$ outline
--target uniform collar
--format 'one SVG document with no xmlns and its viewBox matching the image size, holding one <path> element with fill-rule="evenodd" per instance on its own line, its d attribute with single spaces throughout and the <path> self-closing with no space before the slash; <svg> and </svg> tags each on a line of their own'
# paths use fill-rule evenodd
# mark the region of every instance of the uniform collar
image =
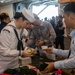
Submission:
<svg viewBox="0 0 75 75">
<path fill-rule="evenodd" d="M 12 21 L 7 25 L 11 25 L 14 26 L 16 29 L 16 26 L 14 20 Z"/>
</svg>

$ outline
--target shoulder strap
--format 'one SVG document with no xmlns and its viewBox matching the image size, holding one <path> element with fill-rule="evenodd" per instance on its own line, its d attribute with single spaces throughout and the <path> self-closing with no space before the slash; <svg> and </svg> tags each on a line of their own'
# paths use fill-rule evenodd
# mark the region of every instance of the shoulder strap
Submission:
<svg viewBox="0 0 75 75">
<path fill-rule="evenodd" d="M 16 30 L 14 28 L 14 31 L 18 40 L 19 40 L 18 34 Z"/>
<path fill-rule="evenodd" d="M 17 49 L 18 50 L 24 50 L 23 43 L 22 44 L 22 39 L 23 38 L 19 39 L 17 31 L 14 29 L 14 31 L 18 40 Z M 21 33 L 22 33 L 22 32 L 21 31 Z M 20 36 L 21 36 L 21 35 L 20 34 Z"/>
</svg>

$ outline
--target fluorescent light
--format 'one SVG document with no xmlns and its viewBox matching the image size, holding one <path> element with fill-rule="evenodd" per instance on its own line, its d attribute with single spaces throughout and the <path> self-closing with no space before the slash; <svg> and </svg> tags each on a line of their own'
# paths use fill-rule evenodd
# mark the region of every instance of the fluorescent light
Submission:
<svg viewBox="0 0 75 75">
<path fill-rule="evenodd" d="M 6 3 L 12 1 L 10 0 L 0 0 L 1 3 Z"/>
</svg>

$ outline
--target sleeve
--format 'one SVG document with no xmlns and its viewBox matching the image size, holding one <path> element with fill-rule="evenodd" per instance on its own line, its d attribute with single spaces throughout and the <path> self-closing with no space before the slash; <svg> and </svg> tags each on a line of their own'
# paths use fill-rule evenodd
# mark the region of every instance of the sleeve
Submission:
<svg viewBox="0 0 75 75">
<path fill-rule="evenodd" d="M 54 65 L 55 68 L 58 69 L 60 68 L 63 69 L 75 68 L 75 55 L 74 57 L 64 60 L 55 62 Z"/>
<path fill-rule="evenodd" d="M 26 46 L 26 42 L 25 41 L 27 40 L 28 36 L 28 32 L 25 28 L 22 35 L 22 38 L 23 45 L 24 49 Z"/>
<path fill-rule="evenodd" d="M 14 44 L 16 40 L 14 39 L 15 40 L 11 42 L 12 38 L 13 38 L 13 34 L 12 33 L 7 31 L 7 30 L 3 31 L 2 31 L 0 35 L 0 54 L 4 55 L 2 56 L 15 57 L 19 55 L 19 51 L 17 50 L 15 49 L 17 48 L 13 48 L 15 45 L 16 44 Z M 12 48 L 11 47 L 12 44 Z"/>
<path fill-rule="evenodd" d="M 32 31 L 31 30 L 29 37 L 28 35 L 28 40 L 26 44 L 27 44 L 28 48 L 29 47 L 33 44 L 34 44 L 35 40 L 34 36 Z"/>
<path fill-rule="evenodd" d="M 48 27 L 50 34 L 50 36 L 48 40 L 45 40 L 45 44 L 46 43 L 50 41 L 52 43 L 53 43 L 56 37 L 56 34 L 51 24 L 49 23 L 48 22 Z"/>
<path fill-rule="evenodd" d="M 57 54 L 55 55 L 59 55 L 63 57 L 67 58 L 69 53 L 69 50 L 65 50 L 57 49 L 54 48 L 52 51 L 52 53 Z"/>
</svg>

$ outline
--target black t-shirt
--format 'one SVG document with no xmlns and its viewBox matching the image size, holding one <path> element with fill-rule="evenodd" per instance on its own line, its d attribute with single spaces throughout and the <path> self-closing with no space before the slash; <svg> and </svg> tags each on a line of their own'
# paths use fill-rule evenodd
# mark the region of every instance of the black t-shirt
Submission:
<svg viewBox="0 0 75 75">
<path fill-rule="evenodd" d="M 64 27 L 63 29 L 59 29 L 63 26 L 63 22 L 62 21 L 58 21 L 57 23 L 57 27 L 56 25 L 55 30 L 57 37 L 63 36 L 64 32 Z"/>
</svg>

